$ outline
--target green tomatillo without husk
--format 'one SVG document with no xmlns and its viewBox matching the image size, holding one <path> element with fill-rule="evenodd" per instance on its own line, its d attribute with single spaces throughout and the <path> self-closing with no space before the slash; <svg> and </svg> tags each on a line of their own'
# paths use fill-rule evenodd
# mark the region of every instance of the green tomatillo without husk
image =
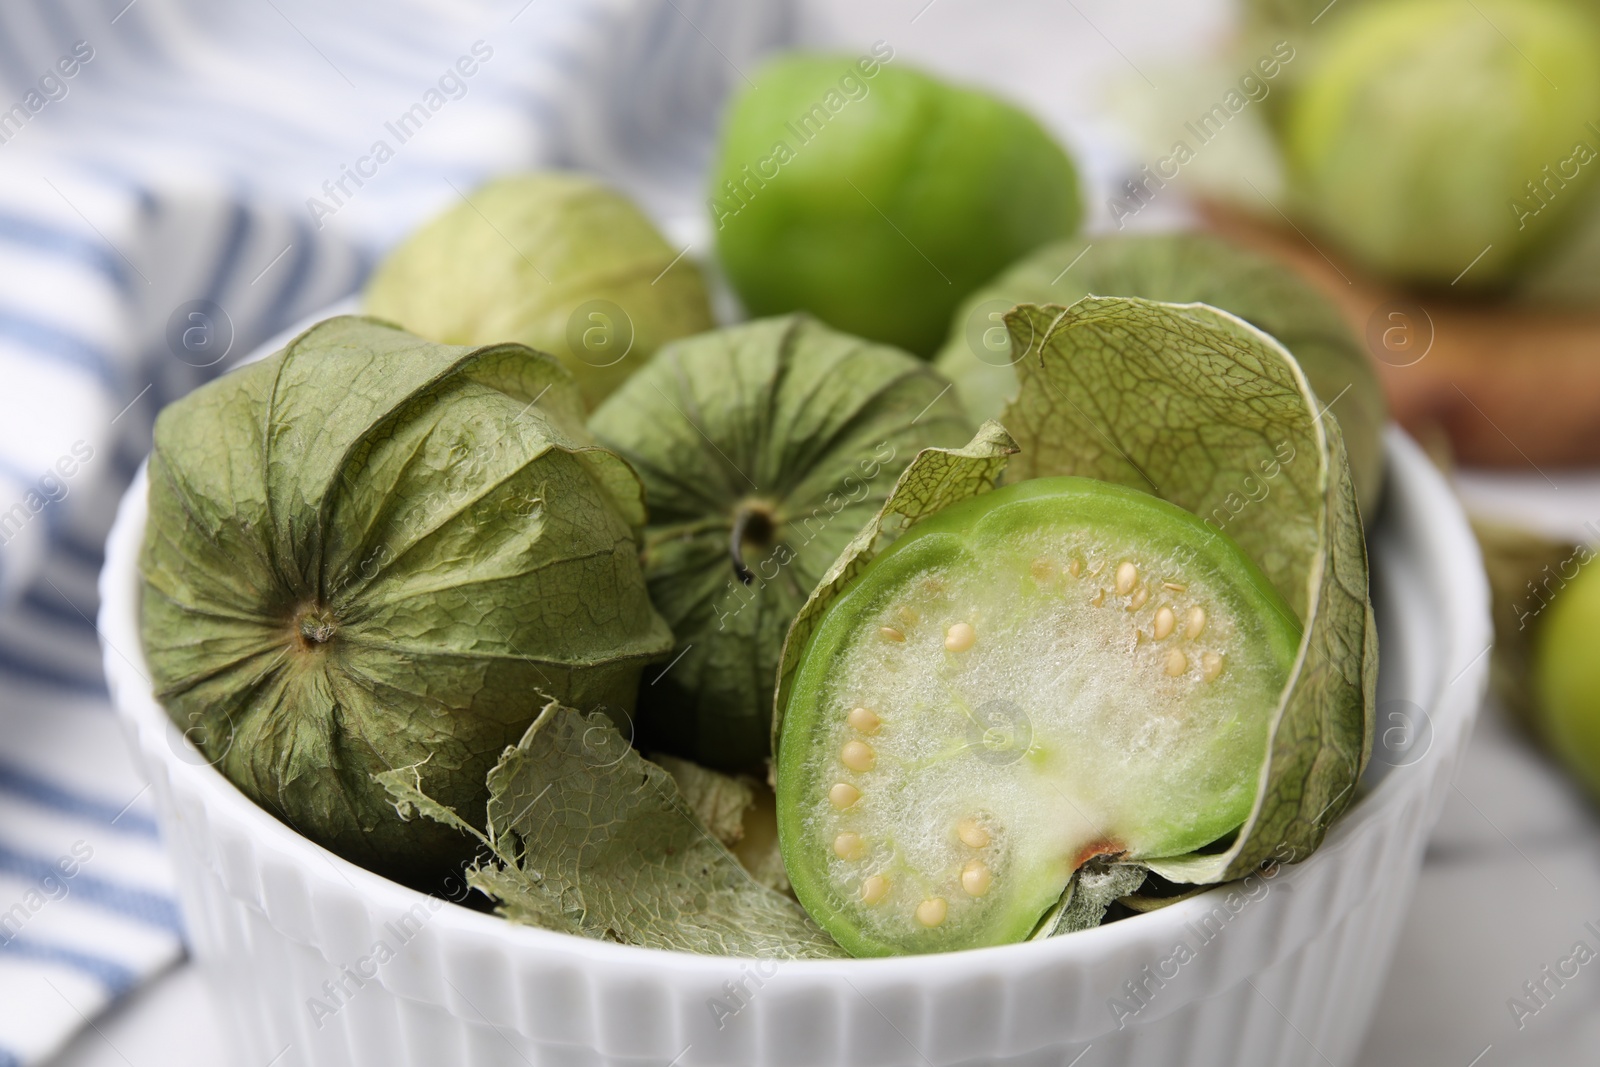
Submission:
<svg viewBox="0 0 1600 1067">
<path fill-rule="evenodd" d="M 1177 233 L 1110 235 L 1057 242 L 1033 252 L 972 295 L 959 309 L 935 366 L 954 383 L 968 411 L 976 418 L 998 417 L 1018 389 L 1017 363 L 1028 357 L 1025 349 L 1014 348 L 1002 317 L 1015 305 L 1026 303 L 1068 305 L 1087 295 L 1132 297 L 1175 303 L 1203 303 L 1236 315 L 1267 333 L 1290 350 L 1329 413 L 1340 421 L 1364 518 L 1375 516 L 1383 481 L 1382 431 L 1387 417 L 1384 396 L 1373 365 L 1336 306 L 1284 264 L 1210 233 Z"/>
<path fill-rule="evenodd" d="M 1466 289 L 1502 287 L 1560 235 L 1598 184 L 1600 155 L 1600 23 L 1586 7 L 1561 0 L 1396 0 L 1362 7 L 1336 23 L 1288 105 L 1282 133 L 1295 206 L 1302 216 L 1363 267 L 1395 280 Z"/>
<path fill-rule="evenodd" d="M 729 108 L 713 168 L 709 202 L 719 259 L 746 309 L 754 316 L 805 310 L 839 329 L 927 356 L 933 353 L 959 300 L 1019 256 L 1042 243 L 1076 233 L 1082 211 L 1075 167 L 1061 148 L 1033 118 L 1002 100 L 894 63 L 894 51 L 882 43 L 864 57 L 791 55 L 768 65 Z"/>
<path fill-rule="evenodd" d="M 635 204 L 611 188 L 576 175 L 547 172 L 502 178 L 489 183 L 412 234 L 379 265 L 364 294 L 364 310 L 432 340 L 461 346 L 513 341 L 556 355 L 577 380 L 586 405 L 592 408 L 666 342 L 713 326 L 706 289 L 697 267 L 667 242 Z"/>
<path fill-rule="evenodd" d="M 669 651 L 672 635 L 650 604 L 638 561 L 637 531 L 645 521 L 640 486 L 624 462 L 592 442 L 573 379 L 553 357 L 511 343 L 474 349 L 433 343 L 374 320 L 343 316 L 315 326 L 274 356 L 226 375 L 167 407 L 158 419 L 149 467 L 149 516 L 142 556 L 142 638 L 156 696 L 209 760 L 249 797 L 319 844 L 380 873 L 419 883 L 472 852 L 459 833 L 431 822 L 402 822 L 374 773 L 417 764 L 420 788 L 468 815 L 483 811 L 487 773 L 551 698 L 627 721 L 643 665 Z"/>
<path fill-rule="evenodd" d="M 767 753 L 774 672 L 788 624 L 829 564 L 880 506 L 902 467 L 923 447 L 959 445 L 971 428 L 947 381 L 910 354 L 839 333 L 805 316 L 786 316 L 711 332 L 670 345 L 594 413 L 589 425 L 601 443 L 629 460 L 645 484 L 650 520 L 644 546 L 644 567 L 652 599 L 678 637 L 677 659 L 640 688 L 641 743 L 721 768 L 757 770 Z"/>
<path fill-rule="evenodd" d="M 1600 628 L 1600 571 L 1592 565 L 1596 553 L 1587 546 L 1577 546 L 1553 568 L 1546 568 L 1543 592 L 1548 598 L 1548 609 L 1538 597 L 1523 596 L 1535 619 L 1532 665 L 1533 717 L 1540 737 L 1595 797 L 1600 798 L 1600 658 L 1594 654 L 1594 636 Z M 1562 575 L 1553 594 L 1548 579 L 1553 572 Z M 1566 573 L 1574 574 L 1570 581 L 1564 579 Z M 1543 607 L 1543 618 L 1536 615 Z"/>
</svg>

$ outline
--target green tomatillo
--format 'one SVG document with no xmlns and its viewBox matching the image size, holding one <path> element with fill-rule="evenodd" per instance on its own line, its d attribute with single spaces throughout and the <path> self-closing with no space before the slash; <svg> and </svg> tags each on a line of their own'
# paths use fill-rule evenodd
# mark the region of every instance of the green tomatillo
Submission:
<svg viewBox="0 0 1600 1067">
<path fill-rule="evenodd" d="M 808 641 L 786 712 L 778 776 L 780 830 L 792 884 L 812 916 L 855 956 L 935 951 L 1023 940 L 1062 896 L 1075 869 L 1095 855 L 1131 862 L 1187 854 L 1238 828 L 1251 812 L 1274 710 L 1299 646 L 1301 625 L 1265 576 L 1230 539 L 1208 528 L 1199 518 L 1150 494 L 1090 478 L 1032 479 L 954 504 L 918 524 L 874 560 L 829 607 Z"/>
<path fill-rule="evenodd" d="M 1341 425 L 1364 518 L 1375 516 L 1383 482 L 1382 434 L 1387 415 L 1383 391 L 1369 356 L 1345 323 L 1339 308 L 1284 264 L 1210 233 L 1179 233 L 1108 235 L 1057 242 L 1035 251 L 973 294 L 959 309 L 935 366 L 954 383 L 968 411 L 976 418 L 998 417 L 1019 388 L 1017 364 L 1027 357 L 1027 349 L 1013 346 L 1002 317 L 1015 305 L 1026 303 L 1069 305 L 1086 295 L 1131 297 L 1175 303 L 1203 303 L 1235 315 L 1267 333 L 1291 351 L 1325 408 Z"/>
<path fill-rule="evenodd" d="M 1594 653 L 1594 635 L 1600 631 L 1600 572 L 1593 566 L 1594 550 L 1580 545 L 1556 566 L 1559 572 L 1575 571 L 1571 581 L 1561 580 L 1535 630 L 1532 661 L 1533 714 L 1540 736 L 1592 794 L 1600 799 L 1600 657 Z"/>
<path fill-rule="evenodd" d="M 641 743 L 724 769 L 758 769 L 767 754 L 772 695 L 779 650 L 790 621 L 833 559 L 880 506 L 902 467 L 923 447 L 959 445 L 971 428 L 949 384 L 922 361 L 898 350 L 838 333 L 805 316 L 786 316 L 711 332 L 668 346 L 593 414 L 589 425 L 600 442 L 629 460 L 645 484 L 650 516 L 642 557 L 650 595 L 678 638 L 676 657 L 662 672 L 648 672 L 640 694 Z"/>
<path fill-rule="evenodd" d="M 1365 268 L 1396 280 L 1464 289 L 1502 287 L 1562 233 L 1596 188 L 1600 157 L 1600 25 L 1586 7 L 1561 0 L 1398 0 L 1361 7 L 1334 25 L 1287 108 L 1282 136 L 1296 209 L 1314 226 Z"/>
<path fill-rule="evenodd" d="M 727 112 L 712 175 L 709 205 L 720 263 L 748 311 L 757 316 L 805 309 L 836 328 L 926 356 L 935 351 L 957 302 L 1009 263 L 1041 243 L 1075 233 L 1082 213 L 1076 170 L 1064 151 L 1032 117 L 1000 99 L 893 63 L 894 51 L 880 42 L 870 56 L 791 55 L 765 66 Z"/>
<path fill-rule="evenodd" d="M 577 388 L 554 358 L 511 343 L 474 349 L 438 345 L 374 320 L 343 316 L 320 323 L 275 355 L 223 376 L 167 407 L 158 418 L 149 466 L 149 515 L 141 558 L 143 643 L 156 696 L 212 763 L 250 798 L 330 851 L 381 873 L 419 883 L 472 852 L 459 833 L 432 823 L 402 821 L 373 774 L 416 764 L 420 789 L 465 813 L 483 811 L 487 773 L 551 698 L 625 721 L 644 665 L 671 649 L 671 634 L 649 603 L 638 561 L 637 531 L 644 521 L 640 485 L 624 463 L 588 437 Z"/>
<path fill-rule="evenodd" d="M 459 346 L 514 341 L 556 355 L 576 379 L 587 407 L 594 407 L 665 342 L 712 327 L 706 288 L 696 265 L 671 246 L 631 200 L 598 182 L 575 175 L 547 172 L 501 178 L 482 187 L 413 233 L 379 265 L 364 294 L 364 310 L 430 339 Z"/>
<path fill-rule="evenodd" d="M 1016 397 L 962 449 L 924 449 L 904 471 L 876 516 L 851 541 L 798 612 L 785 642 L 774 705 L 777 805 L 782 852 L 796 892 L 814 918 L 854 955 L 925 952 L 1056 935 L 1098 923 L 1108 903 L 1156 874 L 1177 884 L 1216 884 L 1310 855 L 1355 794 L 1373 739 L 1377 643 L 1355 495 L 1340 433 L 1291 355 L 1271 336 L 1209 306 L 1089 296 L 1069 306 L 1021 304 L 1003 317 L 1014 344 L 1026 349 Z"/>
</svg>

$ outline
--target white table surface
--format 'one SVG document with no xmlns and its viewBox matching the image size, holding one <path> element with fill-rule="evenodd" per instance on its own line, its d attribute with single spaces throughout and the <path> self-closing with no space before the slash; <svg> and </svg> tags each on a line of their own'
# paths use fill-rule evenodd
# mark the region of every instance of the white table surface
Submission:
<svg viewBox="0 0 1600 1067">
<path fill-rule="evenodd" d="M 1600 924 L 1600 818 L 1594 805 L 1578 794 L 1546 760 L 1511 732 L 1492 708 L 1486 710 L 1426 856 L 1415 899 L 1360 1062 L 1365 1067 L 1527 1067 L 1595 1063 L 1600 1055 L 1600 960 L 1586 967 L 1520 1028 L 1507 1005 L 1545 967 L 1570 954 L 1578 939 L 1600 947 L 1583 924 Z M 1209 49 L 1228 35 L 1228 0 L 820 0 L 811 34 L 847 51 L 884 38 L 906 57 L 997 88 L 1023 100 L 1075 144 L 1104 134 L 1091 102 L 1105 80 L 1158 75 L 1162 65 L 1194 49 Z M 57 1067 L 219 1067 L 227 1063 L 218 1027 L 195 968 L 185 965 L 142 990 L 84 1032 L 58 1060 Z M 1464 479 L 1466 496 L 1502 515 L 1526 517 L 1546 529 L 1575 531 L 1585 521 L 1600 519 L 1600 474 L 1528 473 Z"/>
</svg>

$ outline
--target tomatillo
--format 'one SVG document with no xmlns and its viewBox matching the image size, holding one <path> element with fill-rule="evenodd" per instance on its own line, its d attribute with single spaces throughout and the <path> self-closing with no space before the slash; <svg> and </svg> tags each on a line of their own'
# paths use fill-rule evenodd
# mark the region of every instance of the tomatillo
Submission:
<svg viewBox="0 0 1600 1067">
<path fill-rule="evenodd" d="M 1595 558 L 1593 552 L 1585 547 L 1575 559 L 1585 568 L 1552 598 L 1546 615 L 1535 632 L 1532 677 L 1538 729 L 1551 749 L 1596 797 L 1600 799 L 1600 658 L 1593 654 L 1594 635 L 1600 626 L 1600 574 L 1587 564 Z"/>
<path fill-rule="evenodd" d="M 1014 346 L 1001 317 L 1015 305 L 1027 303 L 1069 305 L 1088 295 L 1134 297 L 1171 303 L 1203 303 L 1235 315 L 1274 337 L 1292 353 L 1326 410 L 1341 424 L 1364 519 L 1369 521 L 1377 512 L 1383 483 L 1383 429 L 1387 416 L 1382 387 L 1370 357 L 1345 322 L 1339 307 L 1282 262 L 1206 232 L 1115 234 L 1056 242 L 1035 251 L 980 288 L 961 306 L 935 365 L 954 385 L 965 407 L 975 418 L 1000 418 L 1008 400 L 1019 392 L 1017 365 L 1026 355 L 1020 346 Z"/>
<path fill-rule="evenodd" d="M 1329 30 L 1329 40 L 1291 100 L 1285 118 L 1283 143 L 1298 211 L 1361 265 L 1391 278 L 1462 290 L 1497 286 L 1513 278 L 1528 260 L 1569 228 L 1600 175 L 1600 28 L 1583 6 L 1549 0 L 1398 0 L 1359 8 Z"/>
<path fill-rule="evenodd" d="M 1300 643 L 1300 624 L 1269 581 L 1231 540 L 1172 503 L 1125 487 L 1076 476 L 1021 482 L 950 506 L 913 527 L 869 565 L 827 610 L 804 651 L 783 720 L 776 781 L 780 839 L 795 893 L 813 917 L 854 956 L 919 953 L 1015 942 L 1028 937 L 1083 863 L 1099 855 L 1135 862 L 1190 853 L 1238 829 L 1253 809 L 1274 715 Z"/>
<path fill-rule="evenodd" d="M 1032 117 L 1002 100 L 904 67 L 890 66 L 894 51 L 881 43 L 871 57 L 792 55 L 768 65 L 733 103 L 724 123 L 708 201 L 718 254 L 729 280 L 752 317 L 805 309 L 836 328 L 928 357 L 937 348 L 957 303 L 1008 264 L 1041 243 L 1076 233 L 1082 213 L 1077 173 L 1066 153 Z"/>
</svg>

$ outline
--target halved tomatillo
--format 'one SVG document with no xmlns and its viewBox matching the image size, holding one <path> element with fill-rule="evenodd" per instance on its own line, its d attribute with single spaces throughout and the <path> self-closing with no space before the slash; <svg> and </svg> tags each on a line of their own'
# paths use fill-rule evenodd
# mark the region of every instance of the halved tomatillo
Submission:
<svg viewBox="0 0 1600 1067">
<path fill-rule="evenodd" d="M 1230 539 L 1174 505 L 1132 489 L 1075 476 L 1030 480 L 955 504 L 916 525 L 877 558 L 829 607 L 803 652 L 782 725 L 777 782 L 780 839 L 794 890 L 811 915 L 854 956 L 918 953 L 1007 943 L 1027 938 L 1084 861 L 1101 854 L 1141 860 L 1187 854 L 1238 829 L 1251 811 L 1269 741 L 1268 730 L 1300 644 L 1300 623 L 1267 579 Z"/>
</svg>

